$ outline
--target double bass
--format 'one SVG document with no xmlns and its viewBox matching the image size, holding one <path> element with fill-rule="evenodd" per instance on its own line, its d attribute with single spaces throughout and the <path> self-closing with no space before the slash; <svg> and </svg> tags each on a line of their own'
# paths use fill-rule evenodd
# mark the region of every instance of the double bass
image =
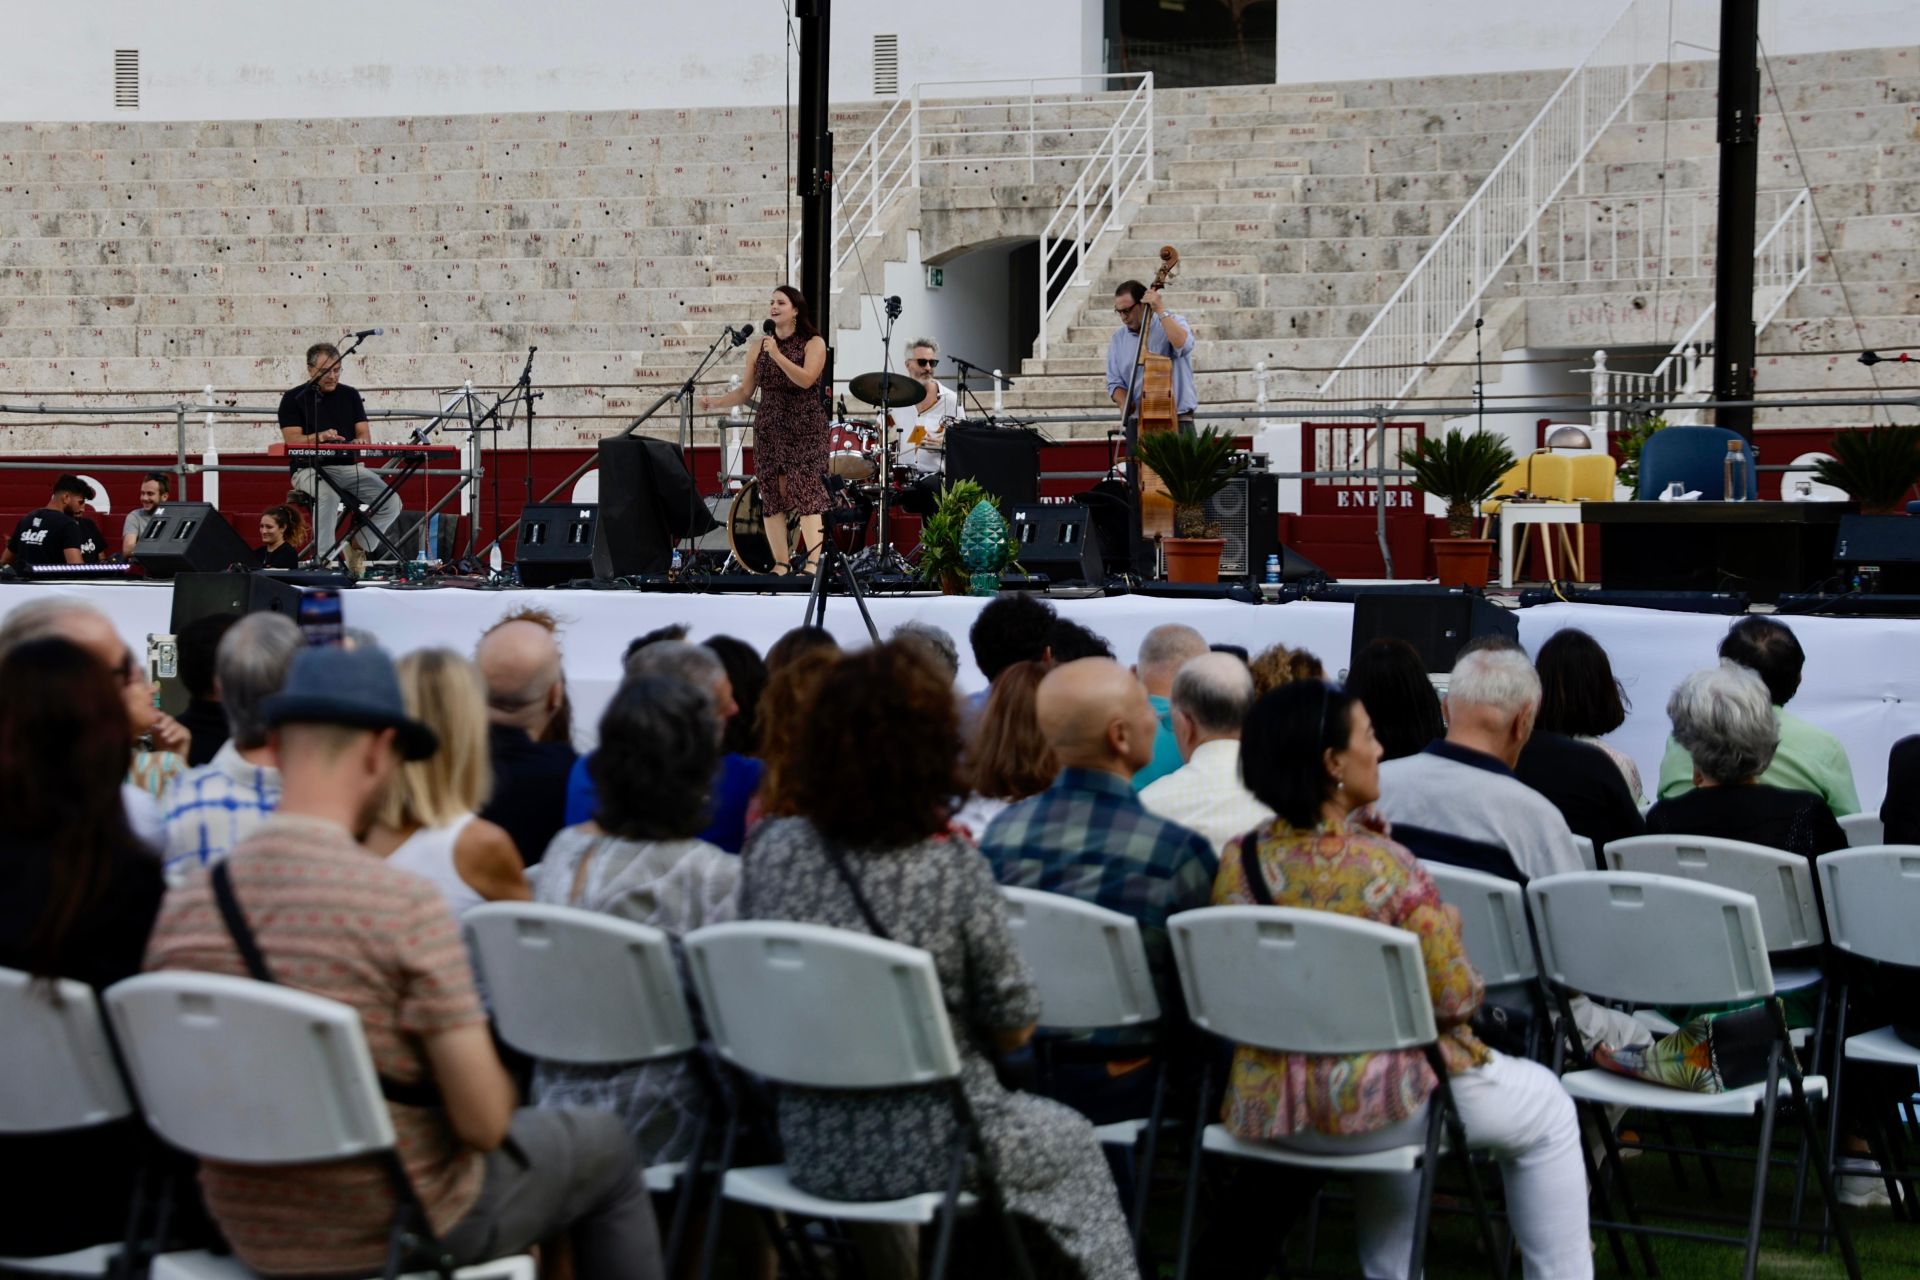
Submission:
<svg viewBox="0 0 1920 1280">
<path fill-rule="evenodd" d="M 1122 425 L 1129 461 L 1129 484 L 1133 510 L 1130 522 L 1130 558 L 1135 572 L 1142 572 L 1152 563 L 1147 557 L 1146 541 L 1174 536 L 1174 505 L 1161 479 L 1138 461 L 1137 445 L 1140 434 L 1178 429 L 1179 423 L 1173 388 L 1172 358 L 1148 352 L 1148 336 L 1155 318 L 1150 308 L 1142 318 L 1132 374 L 1138 389 L 1138 414 L 1132 413 L 1132 396 L 1124 407 Z M 1159 252 L 1160 264 L 1148 291 L 1160 291 L 1177 273 L 1181 256 L 1172 245 L 1163 245 Z"/>
</svg>

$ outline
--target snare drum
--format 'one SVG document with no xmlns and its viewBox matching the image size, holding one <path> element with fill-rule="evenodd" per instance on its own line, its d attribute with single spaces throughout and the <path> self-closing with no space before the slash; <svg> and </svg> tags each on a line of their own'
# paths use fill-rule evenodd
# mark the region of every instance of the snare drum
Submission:
<svg viewBox="0 0 1920 1280">
<path fill-rule="evenodd" d="M 872 479 L 878 473 L 877 452 L 877 433 L 870 426 L 849 422 L 834 422 L 829 424 L 828 470 L 830 474 L 858 482 Z"/>
</svg>

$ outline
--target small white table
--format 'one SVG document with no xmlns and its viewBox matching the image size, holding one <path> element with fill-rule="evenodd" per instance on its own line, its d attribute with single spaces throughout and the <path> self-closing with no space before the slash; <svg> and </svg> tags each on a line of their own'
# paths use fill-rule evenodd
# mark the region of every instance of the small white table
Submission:
<svg viewBox="0 0 1920 1280">
<path fill-rule="evenodd" d="M 1502 500 L 1499 513 L 1500 586 L 1510 588 L 1514 585 L 1514 553 L 1516 532 L 1527 525 L 1581 525 L 1582 503 L 1576 502 L 1514 500 Z M 1584 548 L 1577 532 L 1568 548 L 1577 576 L 1584 580 Z M 1555 576 L 1551 535 L 1543 531 L 1543 544 L 1549 577 Z"/>
</svg>

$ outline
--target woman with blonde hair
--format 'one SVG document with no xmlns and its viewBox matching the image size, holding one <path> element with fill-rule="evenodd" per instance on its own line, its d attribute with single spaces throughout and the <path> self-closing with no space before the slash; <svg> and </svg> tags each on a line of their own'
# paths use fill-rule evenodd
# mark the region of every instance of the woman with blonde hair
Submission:
<svg viewBox="0 0 1920 1280">
<path fill-rule="evenodd" d="M 457 917 L 484 901 L 531 899 L 519 851 L 503 828 L 476 816 L 492 788 L 485 685 L 476 667 L 449 649 L 428 649 L 406 655 L 395 665 L 409 715 L 429 725 L 439 738 L 439 749 L 425 760 L 403 763 L 384 799 L 374 827 L 364 842 L 371 850 L 433 882 Z"/>
<path fill-rule="evenodd" d="M 1039 728 L 1036 712 L 1037 689 L 1052 664 L 1032 659 L 1008 666 L 993 682 L 965 761 L 971 792 L 950 823 L 951 829 L 978 843 L 992 819 L 1012 803 L 1047 790 L 1060 770 L 1056 757 Z"/>
</svg>

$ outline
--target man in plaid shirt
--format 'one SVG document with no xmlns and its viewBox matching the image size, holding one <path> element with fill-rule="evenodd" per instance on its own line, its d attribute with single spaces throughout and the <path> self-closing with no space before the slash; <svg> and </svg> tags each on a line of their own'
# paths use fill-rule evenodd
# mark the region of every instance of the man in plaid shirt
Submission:
<svg viewBox="0 0 1920 1280">
<path fill-rule="evenodd" d="M 1181 1002 L 1165 922 L 1173 913 L 1209 905 L 1218 861 L 1207 838 L 1146 811 L 1131 786 L 1132 775 L 1151 758 L 1159 720 L 1141 683 L 1111 659 L 1088 658 L 1064 664 L 1046 675 L 1035 699 L 1039 727 L 1063 768 L 1050 789 L 1011 806 L 994 819 L 979 842 L 1000 883 L 1068 895 L 1135 917 L 1141 924 L 1149 965 L 1169 1020 L 1177 1023 Z M 1098 1065 L 1112 1087 L 1101 1087 L 1097 1078 L 1054 1090 L 1098 1122 L 1145 1114 L 1144 1091 L 1149 1074 L 1136 1062 Z"/>
</svg>

